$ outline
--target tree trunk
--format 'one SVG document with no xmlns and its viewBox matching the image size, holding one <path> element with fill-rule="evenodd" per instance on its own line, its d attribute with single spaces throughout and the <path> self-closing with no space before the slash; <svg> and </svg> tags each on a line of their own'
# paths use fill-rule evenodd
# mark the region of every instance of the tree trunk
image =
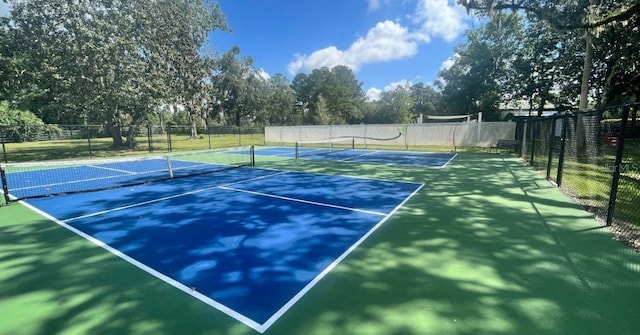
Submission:
<svg viewBox="0 0 640 335">
<path fill-rule="evenodd" d="M 593 37 L 590 31 L 588 29 L 585 34 L 585 55 L 584 59 L 581 85 L 581 89 L 579 105 L 579 110 L 586 110 L 588 106 L 588 101 L 589 85 L 591 73 L 593 58 L 594 49 L 593 48 Z"/>
<path fill-rule="evenodd" d="M 122 135 L 122 128 L 121 130 L 120 124 L 115 123 L 113 120 L 110 120 L 108 126 L 109 129 L 112 136 L 113 143 L 113 147 L 116 148 L 122 148 L 124 145 Z"/>
<path fill-rule="evenodd" d="M 588 108 L 588 103 L 589 83 L 591 75 L 592 63 L 594 50 L 593 47 L 593 37 L 590 30 L 585 31 L 585 53 L 582 77 L 579 109 L 583 111 Z M 580 163 L 587 159 L 587 144 L 588 142 L 587 137 L 590 135 L 586 133 L 586 127 L 583 116 L 579 116 L 576 131 L 576 147 L 577 159 Z"/>
<path fill-rule="evenodd" d="M 197 129 L 197 123 L 195 119 L 195 117 L 191 117 L 191 126 L 190 124 L 191 130 L 191 134 L 190 138 L 191 140 L 195 140 L 199 139 Z"/>
</svg>

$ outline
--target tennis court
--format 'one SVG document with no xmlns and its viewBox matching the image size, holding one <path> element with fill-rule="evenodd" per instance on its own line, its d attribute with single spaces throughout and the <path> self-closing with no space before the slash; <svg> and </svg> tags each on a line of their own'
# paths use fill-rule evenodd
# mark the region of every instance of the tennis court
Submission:
<svg viewBox="0 0 640 335">
<path fill-rule="evenodd" d="M 224 170 L 216 168 L 217 162 L 206 162 L 207 170 L 219 171 L 181 178 L 154 177 L 152 182 L 82 193 L 26 199 L 23 203 L 0 208 L 0 300 L 0 333 L 47 334 L 179 334 L 516 334 L 600 334 L 604 333 L 633 334 L 640 326 L 636 305 L 640 295 L 638 254 L 612 238 L 599 222 L 516 158 L 508 155 L 462 153 L 440 165 L 380 164 L 335 160 L 283 158 L 276 155 L 261 156 L 258 148 L 256 165 Z M 119 165 L 116 170 L 98 169 L 123 174 L 133 168 Z"/>
<path fill-rule="evenodd" d="M 456 153 L 444 152 L 428 152 L 406 151 L 380 150 L 354 149 L 348 146 L 344 147 L 312 147 L 266 147 L 257 149 L 255 154 L 261 156 L 267 156 L 304 159 L 336 161 L 360 163 L 367 163 L 385 165 L 402 165 L 422 167 L 443 167 L 450 163 L 455 157 Z"/>
<path fill-rule="evenodd" d="M 8 185 L 18 185 L 11 197 L 26 199 L 25 205 L 140 268 L 260 332 L 265 330 L 308 290 L 380 225 L 423 185 L 413 183 L 261 169 L 230 169 L 221 174 L 210 174 L 225 169 L 222 165 L 179 159 L 167 160 L 153 159 L 97 162 L 35 169 L 7 174 Z M 171 178 L 162 178 L 168 165 L 172 168 Z M 177 172 L 189 177 L 176 181 Z M 109 186 L 98 190 L 106 182 Z M 59 194 L 52 197 L 44 194 Z"/>
</svg>

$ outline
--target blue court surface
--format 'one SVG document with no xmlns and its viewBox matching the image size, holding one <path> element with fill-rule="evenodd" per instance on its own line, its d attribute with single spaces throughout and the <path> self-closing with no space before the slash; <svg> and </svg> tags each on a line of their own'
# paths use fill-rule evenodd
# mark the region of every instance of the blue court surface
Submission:
<svg viewBox="0 0 640 335">
<path fill-rule="evenodd" d="M 322 160 L 378 164 L 401 165 L 424 167 L 443 167 L 450 163 L 455 157 L 456 153 L 442 152 L 426 152 L 404 151 L 355 149 L 329 151 L 323 148 L 300 148 L 301 159 Z M 274 156 L 291 158 L 295 158 L 295 148 L 291 147 L 266 147 L 262 148 L 256 148 L 256 156 Z"/>
<path fill-rule="evenodd" d="M 260 332 L 264 331 L 423 186 L 423 184 L 249 168 L 238 168 L 224 172 L 101 191 L 27 200 L 25 203 L 48 217 L 146 271 Z"/>
</svg>

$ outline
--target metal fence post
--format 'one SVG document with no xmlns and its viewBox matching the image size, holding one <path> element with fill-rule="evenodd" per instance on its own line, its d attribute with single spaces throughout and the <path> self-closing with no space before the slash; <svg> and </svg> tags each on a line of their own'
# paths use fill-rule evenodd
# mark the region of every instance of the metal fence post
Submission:
<svg viewBox="0 0 640 335">
<path fill-rule="evenodd" d="M 570 115 L 565 115 L 563 116 L 561 137 L 560 148 L 558 164 L 558 170 L 556 179 L 556 183 L 559 188 L 562 183 L 562 179 L 564 163 L 565 150 L 566 146 L 566 141 L 568 124 Z"/>
<path fill-rule="evenodd" d="M 153 152 L 153 143 L 152 134 L 153 132 L 152 127 L 150 123 L 148 123 L 147 126 L 148 147 L 149 154 Z"/>
<path fill-rule="evenodd" d="M 4 193 L 5 204 L 9 204 L 11 200 L 9 195 L 9 191 L 7 182 L 6 173 L 3 167 L 0 167 L 0 181 L 2 185 L 3 195 Z"/>
<path fill-rule="evenodd" d="M 549 134 L 549 143 L 548 158 L 546 172 L 546 178 L 547 180 L 551 178 L 551 172 L 553 156 L 553 151 L 555 144 L 555 140 L 556 124 L 557 116 L 554 115 L 551 119 L 552 124 L 551 125 L 551 131 Z"/>
<path fill-rule="evenodd" d="M 172 147 L 171 132 L 172 126 L 168 126 L 167 129 L 167 140 L 168 152 L 172 152 Z"/>
<path fill-rule="evenodd" d="M 7 159 L 7 154 L 5 145 L 6 139 L 6 134 L 3 128 L 0 128 L 0 141 L 2 142 L 3 160 L 6 164 L 8 162 Z"/>
<path fill-rule="evenodd" d="M 91 135 L 92 137 L 91 130 L 91 126 L 84 126 L 87 127 L 87 138 L 88 142 L 89 154 L 90 158 L 92 158 L 92 150 Z"/>
<path fill-rule="evenodd" d="M 538 140 L 539 126 L 539 120 L 535 120 L 531 125 L 530 152 L 530 160 L 529 164 L 532 166 L 536 166 L 534 161 L 535 157 L 536 143 L 537 138 Z"/>
<path fill-rule="evenodd" d="M 621 126 L 619 139 L 617 145 L 618 145 L 617 150 L 613 171 L 613 177 L 611 187 L 608 207 L 607 212 L 606 225 L 609 226 L 612 224 L 616 201 L 619 181 L 622 168 L 622 161 L 624 150 L 624 146 L 626 134 L 626 130 L 627 126 L 630 108 L 630 105 L 625 105 L 623 109 Z"/>
</svg>

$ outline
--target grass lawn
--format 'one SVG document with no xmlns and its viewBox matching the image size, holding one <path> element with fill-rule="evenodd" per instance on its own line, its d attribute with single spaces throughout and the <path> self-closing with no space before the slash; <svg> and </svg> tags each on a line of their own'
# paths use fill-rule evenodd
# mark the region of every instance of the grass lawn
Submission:
<svg viewBox="0 0 640 335">
<path fill-rule="evenodd" d="M 6 143 L 5 147 L 8 162 L 21 162 L 69 159 L 87 159 L 91 157 L 102 158 L 118 156 L 144 155 L 149 153 L 148 137 L 137 137 L 135 149 L 113 149 L 111 138 L 99 138 L 91 139 L 91 151 L 88 139 L 43 141 L 16 143 Z M 213 149 L 264 144 L 264 134 L 225 135 L 217 134 L 209 136 L 205 134 L 201 138 L 194 140 L 190 139 L 188 135 L 171 135 L 171 151 L 187 151 Z M 152 139 L 153 154 L 160 155 L 169 152 L 169 144 L 166 136 L 155 135 Z"/>
</svg>

